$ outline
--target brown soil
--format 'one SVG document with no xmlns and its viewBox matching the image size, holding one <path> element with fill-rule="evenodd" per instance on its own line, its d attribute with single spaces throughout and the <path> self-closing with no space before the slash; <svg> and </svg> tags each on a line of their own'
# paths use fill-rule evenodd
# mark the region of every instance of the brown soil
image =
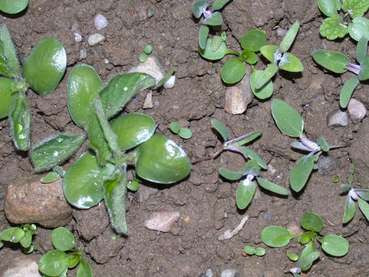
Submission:
<svg viewBox="0 0 369 277">
<path fill-rule="evenodd" d="M 155 191 L 144 188 L 140 195 L 130 193 L 128 219 L 130 234 L 128 238 L 116 237 L 110 228 L 103 205 L 87 211 L 74 211 L 74 221 L 69 225 L 80 238 L 80 245 L 86 250 L 97 277 L 140 276 L 199 276 L 210 267 L 217 277 L 224 268 L 236 268 L 242 276 L 282 276 L 293 264 L 288 261 L 284 249 L 270 249 L 263 258 L 241 256 L 243 245 L 260 243 L 259 234 L 263 227 L 272 224 L 280 225 L 297 224 L 304 211 L 312 210 L 320 214 L 329 222 L 327 230 L 346 234 L 351 244 L 351 252 L 343 258 L 337 259 L 324 256 L 309 272 L 308 276 L 369 276 L 368 224 L 359 216 L 347 227 L 341 226 L 344 198 L 339 196 L 339 185 L 332 182 L 334 175 L 345 181 L 350 162 L 350 154 L 361 149 L 349 147 L 333 151 L 330 155 L 334 162 L 331 169 L 323 174 L 314 173 L 302 196 L 280 199 L 260 191 L 246 213 L 236 210 L 234 197 L 236 185 L 225 182 L 218 178 L 217 169 L 221 163 L 235 167 L 241 163 L 237 156 L 225 154 L 213 162 L 211 156 L 220 144 L 210 127 L 210 117 L 216 117 L 230 126 L 235 136 L 254 130 L 260 130 L 264 136 L 253 146 L 276 170 L 269 178 L 288 186 L 288 170 L 299 155 L 289 149 L 290 139 L 280 134 L 270 115 L 270 101 L 262 102 L 254 101 L 246 114 L 233 116 L 223 111 L 225 89 L 219 77 L 220 63 L 212 63 L 202 60 L 197 53 L 198 24 L 191 17 L 191 0 L 63 0 L 59 1 L 31 0 L 30 7 L 23 16 L 16 18 L 0 17 L 0 22 L 8 25 L 22 58 L 29 53 L 32 45 L 42 37 L 48 35 L 58 36 L 68 51 L 69 69 L 78 62 L 92 64 L 106 81 L 117 72 L 125 71 L 135 64 L 138 54 L 146 43 L 152 43 L 158 56 L 166 67 L 176 67 L 177 84 L 173 89 L 154 93 L 154 109 L 144 111 L 153 116 L 159 124 L 159 129 L 183 146 L 190 155 L 193 165 L 192 177 L 177 185 Z M 319 37 L 320 16 L 313 0 L 257 0 L 234 0 L 224 11 L 227 30 L 232 45 L 236 45 L 236 39 L 250 27 L 259 26 L 266 31 L 271 41 L 278 42 L 277 28 L 286 28 L 297 19 L 304 23 L 292 51 L 304 60 L 305 70 L 302 76 L 278 76 L 275 82 L 275 96 L 286 99 L 304 114 L 307 135 L 313 139 L 323 134 L 332 144 L 351 143 L 357 138 L 358 125 L 351 124 L 345 128 L 327 128 L 326 115 L 338 107 L 338 88 L 342 79 L 322 72 L 312 61 L 310 55 L 313 49 L 323 47 L 340 50 L 354 56 L 354 44 L 348 39 L 341 42 L 330 42 Z M 32 139 L 34 143 L 59 131 L 77 130 L 68 114 L 66 104 L 66 77 L 55 93 L 43 98 L 29 91 L 33 119 Z M 32 174 L 32 167 L 26 155 L 15 152 L 9 134 L 7 120 L 0 122 L 0 198 L 8 184 L 18 178 Z M 181 218 L 171 233 L 156 233 L 145 228 L 143 224 L 152 212 L 160 210 L 180 211 Z M 89 47 L 85 39 L 82 43 L 74 42 L 72 28 L 77 28 L 85 37 L 94 32 L 93 18 L 96 13 L 103 13 L 109 20 L 109 26 L 101 32 L 108 38 L 99 46 Z M 186 142 L 170 134 L 166 127 L 172 120 L 182 120 L 190 126 L 194 137 Z M 218 241 L 218 236 L 239 223 L 244 214 L 251 217 L 239 235 L 228 241 Z M 130 103 L 125 111 L 140 111 L 144 100 L 144 92 Z M 41 246 L 47 248 L 48 231 L 41 229 L 37 240 Z M 365 105 L 369 105 L 369 96 L 360 88 L 355 94 Z M 79 53 L 82 48 L 87 49 L 87 59 L 79 61 Z M 8 250 L 0 250 L 0 262 L 5 264 Z M 0 230 L 8 225 L 1 213 Z"/>
</svg>

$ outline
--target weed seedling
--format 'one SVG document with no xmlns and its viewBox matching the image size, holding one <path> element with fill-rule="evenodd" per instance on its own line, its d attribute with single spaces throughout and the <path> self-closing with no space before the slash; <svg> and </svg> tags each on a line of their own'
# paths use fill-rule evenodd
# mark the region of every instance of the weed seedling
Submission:
<svg viewBox="0 0 369 277">
<path fill-rule="evenodd" d="M 26 92 L 30 88 L 35 92 L 43 96 L 47 95 L 54 91 L 63 77 L 66 69 L 67 61 L 66 52 L 62 44 L 56 38 L 45 38 L 39 41 L 21 67 L 17 57 L 14 45 L 6 25 L 0 25 L 0 32 L 0 120 L 9 117 L 10 131 L 15 147 L 19 150 L 24 151 L 28 151 L 30 147 L 30 136 L 31 114 L 26 96 Z M 5 1 L 10 3 L 12 1 Z"/>
<path fill-rule="evenodd" d="M 294 192 L 300 192 L 305 186 L 312 172 L 315 169 L 315 165 L 321 154 L 325 153 L 326 154 L 332 149 L 336 148 L 338 147 L 329 145 L 325 138 L 321 137 L 315 142 L 307 138 L 304 133 L 304 121 L 301 115 L 296 110 L 283 100 L 277 99 L 272 101 L 272 116 L 277 126 L 282 133 L 290 137 L 299 139 L 291 143 L 292 148 L 308 154 L 301 157 L 295 164 L 290 173 L 289 180 L 291 188 Z"/>
<path fill-rule="evenodd" d="M 74 235 L 67 229 L 63 227 L 60 227 L 53 230 L 51 235 L 52 243 L 55 249 L 49 251 L 41 257 L 38 264 L 39 266 L 39 270 L 43 275 L 47 277 L 56 276 L 67 276 L 68 269 L 72 269 L 78 266 L 76 273 L 76 277 L 92 277 L 93 275 L 92 269 L 91 267 L 85 258 L 82 251 L 77 249 Z"/>
<path fill-rule="evenodd" d="M 145 45 L 145 46 L 143 50 L 143 52 L 141 52 L 138 58 L 139 62 L 143 63 L 147 61 L 148 58 L 148 56 L 149 58 L 153 51 L 153 46 L 149 44 Z"/>
<path fill-rule="evenodd" d="M 300 273 L 309 271 L 315 261 L 319 259 L 321 254 L 320 249 L 327 255 L 335 257 L 341 257 L 346 255 L 349 250 L 349 243 L 346 239 L 339 235 L 331 234 L 322 235 L 321 232 L 324 227 L 324 220 L 319 215 L 312 212 L 305 212 L 300 221 L 300 225 L 303 231 L 297 234 L 294 234 L 286 228 L 281 226 L 268 226 L 263 229 L 261 233 L 261 239 L 263 243 L 270 247 L 275 248 L 285 247 L 289 244 L 291 239 L 295 239 L 300 245 L 304 247 L 299 255 L 291 251 L 287 251 L 288 258 L 292 261 L 297 262 L 297 266 L 291 269 L 290 272 L 295 276 L 300 276 Z"/>
<path fill-rule="evenodd" d="M 243 250 L 246 255 L 253 256 L 261 257 L 265 255 L 266 253 L 266 252 L 265 248 L 261 247 L 255 247 L 248 245 L 246 245 Z"/>
<path fill-rule="evenodd" d="M 18 227 L 11 227 L 4 230 L 0 232 L 0 248 L 4 246 L 4 243 L 18 244 L 19 243 L 22 248 L 23 251 L 28 254 L 34 251 L 34 247 L 32 243 L 33 237 L 37 232 L 37 228 L 36 225 L 32 224 L 25 224 Z"/>
<path fill-rule="evenodd" d="M 0 12 L 2 12 L 6 14 L 14 15 L 19 13 L 25 10 L 27 7 L 29 3 L 29 0 L 11 0 L 13 1 L 5 0 L 0 0 Z"/>
<path fill-rule="evenodd" d="M 314 51 L 312 54 L 312 56 L 315 62 L 324 68 L 334 73 L 338 74 L 342 74 L 349 71 L 357 75 L 346 81 L 343 86 L 340 93 L 340 108 L 347 108 L 349 102 L 355 90 L 360 83 L 369 79 L 369 57 L 367 53 L 368 38 L 363 38 L 358 41 L 356 52 L 356 59 L 359 64 L 354 63 L 350 63 L 349 58 L 341 52 L 326 50 L 322 49 Z"/>
<path fill-rule="evenodd" d="M 271 97 L 273 92 L 273 84 L 272 79 L 280 70 L 295 73 L 302 72 L 304 68 L 299 58 L 287 51 L 292 47 L 298 33 L 300 26 L 300 24 L 297 20 L 291 27 L 285 35 L 282 41 L 279 46 L 273 45 L 265 45 L 260 48 L 260 51 L 263 57 L 264 57 L 270 62 L 264 70 L 254 70 L 251 75 L 250 80 L 251 89 L 256 97 L 260 99 L 266 99 Z"/>
<path fill-rule="evenodd" d="M 192 133 L 191 129 L 182 127 L 179 122 L 175 121 L 176 122 L 172 122 L 169 126 L 170 131 L 175 134 L 179 136 L 184 139 L 189 139 L 192 137 Z"/>
<path fill-rule="evenodd" d="M 245 145 L 249 144 L 257 139 L 261 136 L 261 132 L 254 132 L 229 140 L 230 133 L 229 129 L 220 121 L 216 119 L 212 119 L 211 122 L 213 128 L 220 136 L 224 142 L 222 149 L 215 154 L 214 158 L 216 157 L 224 151 L 229 151 L 241 154 L 247 161 L 243 167 L 237 171 L 230 170 L 222 167 L 219 170 L 219 174 L 224 178 L 230 181 L 234 181 L 241 180 L 241 181 L 236 191 L 236 204 L 239 209 L 246 209 L 250 204 L 255 194 L 257 185 L 259 185 L 262 189 L 280 196 L 288 196 L 289 194 L 288 190 L 283 187 L 272 182 L 260 176 L 261 170 L 267 170 L 267 164 L 258 154 Z"/>
<path fill-rule="evenodd" d="M 353 40 L 359 41 L 363 37 L 369 37 L 369 20 L 363 16 L 369 9 L 369 0 L 317 0 L 317 2 L 319 9 L 326 17 L 320 27 L 320 32 L 321 36 L 326 38 L 329 40 L 334 40 L 338 38 L 342 38 L 349 34 Z"/>
</svg>

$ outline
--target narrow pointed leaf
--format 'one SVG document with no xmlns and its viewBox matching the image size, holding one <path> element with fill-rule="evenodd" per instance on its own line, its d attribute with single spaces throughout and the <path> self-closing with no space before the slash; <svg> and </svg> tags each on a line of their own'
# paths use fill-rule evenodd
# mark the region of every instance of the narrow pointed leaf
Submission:
<svg viewBox="0 0 369 277">
<path fill-rule="evenodd" d="M 263 74 L 263 71 L 259 70 L 254 70 L 251 75 L 250 78 L 250 86 L 253 93 L 255 97 L 261 100 L 264 100 L 270 98 L 273 94 L 273 84 L 272 80 L 269 80 L 262 88 L 258 89 L 256 88 L 257 84 L 257 80 L 261 79 Z"/>
<path fill-rule="evenodd" d="M 255 87 L 256 89 L 260 89 L 263 87 L 275 76 L 279 69 L 277 65 L 275 64 L 270 64 L 262 71 L 262 75 L 261 73 L 256 80 L 256 84 Z"/>
<path fill-rule="evenodd" d="M 230 181 L 235 181 L 239 180 L 243 175 L 244 177 L 245 172 L 242 170 L 237 170 L 239 171 L 230 170 L 222 167 L 220 168 L 219 169 L 219 174 L 224 178 Z"/>
<path fill-rule="evenodd" d="M 360 198 L 358 200 L 358 204 L 361 212 L 362 212 L 368 222 L 369 220 L 369 204 L 365 201 Z"/>
<path fill-rule="evenodd" d="M 30 134 L 31 114 L 27 99 L 24 93 L 18 93 L 12 95 L 12 102 L 9 114 L 10 131 L 14 144 L 18 150 L 24 151 L 28 151 L 30 147 Z"/>
<path fill-rule="evenodd" d="M 336 0 L 317 0 L 317 2 L 319 9 L 322 13 L 328 17 L 330 17 L 336 15 L 338 10 L 339 10 L 339 5 L 337 5 L 338 1 Z"/>
<path fill-rule="evenodd" d="M 261 47 L 265 46 L 267 43 L 266 32 L 257 28 L 253 28 L 249 30 L 240 38 L 240 42 L 242 49 L 248 49 L 249 51 L 256 52 L 260 51 Z"/>
<path fill-rule="evenodd" d="M 365 81 L 369 79 L 369 56 L 365 56 L 360 65 L 360 71 L 358 77 L 360 81 Z"/>
<path fill-rule="evenodd" d="M 364 37 L 358 41 L 356 51 L 356 58 L 359 63 L 362 63 L 364 60 L 368 55 L 368 38 Z"/>
<path fill-rule="evenodd" d="M 291 47 L 296 38 L 297 35 L 300 28 L 300 24 L 299 21 L 296 21 L 290 28 L 286 34 L 285 35 L 280 45 L 279 49 L 280 49 L 282 53 L 287 52 Z"/>
<path fill-rule="evenodd" d="M 11 71 L 11 77 L 20 76 L 21 72 L 20 66 L 15 47 L 10 35 L 8 29 L 4 23 L 0 27 L 0 40 L 2 43 L 3 51 L 3 55 L 5 56 L 9 70 Z"/>
<path fill-rule="evenodd" d="M 349 249 L 349 243 L 346 239 L 341 236 L 340 236 L 333 234 L 329 234 L 325 236 L 324 236 L 321 242 L 321 246 L 324 252 L 332 256 L 336 257 L 340 257 L 344 256 L 348 253 Z"/>
<path fill-rule="evenodd" d="M 209 33 L 209 27 L 205 25 L 201 25 L 199 31 L 199 46 L 201 50 L 204 50 L 206 47 L 207 42 Z"/>
<path fill-rule="evenodd" d="M 0 11 L 9 14 L 17 14 L 21 12 L 27 8 L 29 1 L 30 0 L 0 0 Z"/>
<path fill-rule="evenodd" d="M 356 88 L 359 84 L 360 82 L 358 78 L 357 77 L 353 77 L 345 82 L 341 90 L 340 95 L 340 107 L 345 109 L 348 105 L 351 98 Z"/>
<path fill-rule="evenodd" d="M 255 181 L 248 182 L 248 180 L 243 180 L 239 185 L 236 191 L 236 204 L 239 210 L 240 209 L 246 209 L 250 204 L 255 194 L 257 185 Z"/>
<path fill-rule="evenodd" d="M 356 204 L 354 200 L 348 195 L 346 198 L 344 210 L 343 220 L 343 224 L 347 224 L 348 223 L 354 218 L 356 211 Z"/>
<path fill-rule="evenodd" d="M 217 131 L 218 134 L 220 135 L 224 142 L 228 140 L 230 136 L 230 130 L 225 126 L 223 122 L 214 118 L 212 118 L 211 121 L 212 128 Z"/>
<path fill-rule="evenodd" d="M 300 192 L 305 186 L 314 168 L 315 158 L 314 154 L 309 156 L 304 156 L 299 159 L 294 166 L 290 172 L 290 185 L 293 191 L 298 192 Z"/>
<path fill-rule="evenodd" d="M 216 0 L 212 3 L 211 7 L 213 11 L 221 10 L 222 9 L 231 1 L 233 0 Z"/>
<path fill-rule="evenodd" d="M 232 58 L 228 60 L 224 63 L 224 64 L 221 71 L 221 77 L 224 83 L 231 85 L 235 84 L 241 81 L 246 73 L 246 67 L 244 63 L 242 62 L 237 58 Z"/>
<path fill-rule="evenodd" d="M 349 61 L 348 57 L 340 52 L 321 49 L 313 52 L 312 55 L 313 58 L 316 63 L 328 70 L 338 74 L 341 74 L 347 71 L 347 67 L 349 63 Z"/>
<path fill-rule="evenodd" d="M 320 256 L 320 252 L 316 250 L 316 248 L 313 243 L 314 242 L 311 242 L 307 244 L 301 253 L 300 257 L 298 260 L 298 265 L 301 269 L 301 271 L 305 272 L 309 270 L 313 264 Z"/>
<path fill-rule="evenodd" d="M 247 160 L 247 158 L 255 161 L 261 168 L 265 169 L 269 168 L 268 167 L 265 161 L 255 152 L 249 148 L 248 147 L 240 146 L 236 148 L 242 153 L 242 154 Z"/>
<path fill-rule="evenodd" d="M 262 133 L 257 131 L 254 131 L 239 137 L 233 140 L 235 142 L 231 143 L 238 146 L 243 146 L 248 144 L 256 140 L 262 136 Z"/>
<path fill-rule="evenodd" d="M 285 61 L 281 61 L 279 64 L 279 68 L 282 70 L 295 73 L 304 71 L 304 67 L 302 63 L 299 58 L 298 58 L 294 55 L 291 53 L 285 53 L 284 56 Z"/>
<path fill-rule="evenodd" d="M 356 193 L 360 196 L 359 197 L 366 201 L 369 201 L 369 190 L 367 189 L 354 189 L 355 193 Z"/>
<path fill-rule="evenodd" d="M 16 91 L 16 85 L 15 81 L 12 80 L 7 78 L 0 77 L 0 120 L 4 118 L 8 117 L 11 105 L 12 100 L 12 93 Z"/>
<path fill-rule="evenodd" d="M 317 143 L 323 152 L 329 152 L 329 151 L 331 147 L 331 146 L 324 137 L 319 137 L 317 141 Z"/>
<path fill-rule="evenodd" d="M 263 243 L 270 247 L 277 248 L 283 247 L 287 245 L 292 237 L 292 236 L 286 227 L 278 226 L 271 225 L 264 228 L 261 233 L 261 239 Z"/>
<path fill-rule="evenodd" d="M 359 41 L 362 37 L 369 39 L 369 19 L 365 17 L 355 17 L 349 25 L 348 30 L 351 37 L 353 39 L 356 41 Z"/>
<path fill-rule="evenodd" d="M 334 15 L 323 20 L 323 22 L 320 27 L 320 32 L 321 36 L 326 38 L 329 40 L 334 40 L 338 38 L 343 38 L 348 34 L 349 30 L 348 26 L 347 26 L 340 15 Z"/>
<path fill-rule="evenodd" d="M 266 190 L 273 193 L 284 196 L 288 196 L 289 195 L 289 191 L 285 188 L 270 181 L 266 179 L 261 177 L 257 177 L 257 181 L 260 186 L 261 187 Z"/>
<path fill-rule="evenodd" d="M 93 277 L 93 272 L 91 267 L 89 263 L 83 258 L 80 261 L 79 265 L 77 269 L 76 277 Z"/>
</svg>

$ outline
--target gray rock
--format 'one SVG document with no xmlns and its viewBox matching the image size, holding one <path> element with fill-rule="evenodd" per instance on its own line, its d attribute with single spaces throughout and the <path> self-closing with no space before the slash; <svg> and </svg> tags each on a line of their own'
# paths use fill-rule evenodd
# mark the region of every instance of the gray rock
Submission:
<svg viewBox="0 0 369 277">
<path fill-rule="evenodd" d="M 348 115 L 347 113 L 340 110 L 336 110 L 328 114 L 327 119 L 327 125 L 330 127 L 345 127 L 348 125 L 349 121 Z"/>
<path fill-rule="evenodd" d="M 353 98 L 349 102 L 347 110 L 349 114 L 352 121 L 355 122 L 359 122 L 364 119 L 367 113 L 367 110 L 363 103 Z"/>
<path fill-rule="evenodd" d="M 34 256 L 27 256 L 23 255 L 18 257 L 17 257 L 11 261 L 11 264 L 7 263 L 5 271 L 0 270 L 0 276 L 5 277 L 41 277 L 41 276 L 38 270 L 38 265 L 37 263 L 38 257 Z"/>
<path fill-rule="evenodd" d="M 337 167 L 337 160 L 332 157 L 328 156 L 321 156 L 318 161 L 317 163 L 318 171 L 321 175 L 330 175 L 334 169 L 335 170 Z"/>
<path fill-rule="evenodd" d="M 221 277 L 240 277 L 240 273 L 235 269 L 226 269 L 221 272 Z"/>
<path fill-rule="evenodd" d="M 160 63 L 157 57 L 156 57 L 152 55 L 143 63 L 141 63 L 129 70 L 129 72 L 136 72 L 145 73 L 152 76 L 156 81 L 156 83 L 163 79 L 164 75 L 164 72 Z"/>
<path fill-rule="evenodd" d="M 108 25 L 108 21 L 106 17 L 100 14 L 97 14 L 94 18 L 94 23 L 95 27 L 97 30 L 101 30 L 107 27 Z"/>
<path fill-rule="evenodd" d="M 88 43 L 91 47 L 92 46 L 99 44 L 99 43 L 104 41 L 105 40 L 105 36 L 101 34 L 97 33 L 93 34 L 88 37 Z"/>
<path fill-rule="evenodd" d="M 244 113 L 247 109 L 247 106 L 251 103 L 253 96 L 251 92 L 251 90 L 249 80 L 249 75 L 246 75 L 241 82 L 237 86 L 227 87 L 225 94 L 225 108 L 224 106 L 225 111 L 231 114 L 240 114 Z"/>
</svg>

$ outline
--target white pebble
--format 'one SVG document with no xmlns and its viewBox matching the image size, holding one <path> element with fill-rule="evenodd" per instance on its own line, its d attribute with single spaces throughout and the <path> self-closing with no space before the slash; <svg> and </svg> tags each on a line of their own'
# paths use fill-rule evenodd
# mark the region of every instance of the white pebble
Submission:
<svg viewBox="0 0 369 277">
<path fill-rule="evenodd" d="M 164 88 L 169 89 L 173 88 L 175 84 L 176 79 L 175 75 L 173 75 L 165 82 L 164 87 Z"/>
<path fill-rule="evenodd" d="M 360 122 L 366 116 L 367 112 L 366 108 L 363 103 L 353 98 L 352 98 L 349 103 L 348 105 L 348 109 L 347 109 L 351 119 L 352 119 L 353 122 Z"/>
<path fill-rule="evenodd" d="M 90 35 L 88 38 L 88 44 L 91 46 L 93 46 L 105 40 L 105 38 L 102 34 L 97 33 Z"/>
<path fill-rule="evenodd" d="M 87 50 L 83 48 L 80 50 L 80 55 L 79 59 L 82 60 L 86 58 L 87 56 Z"/>
<path fill-rule="evenodd" d="M 347 126 L 349 122 L 348 115 L 347 113 L 339 110 L 337 110 L 328 114 L 327 121 L 329 127 L 343 127 Z"/>
<path fill-rule="evenodd" d="M 145 221 L 145 227 L 151 230 L 154 230 L 162 232 L 169 232 L 173 224 L 178 220 L 180 216 L 180 212 L 154 212 L 149 219 Z"/>
<path fill-rule="evenodd" d="M 74 38 L 75 42 L 81 42 L 82 40 L 83 39 L 81 34 L 77 32 L 74 32 Z"/>
<path fill-rule="evenodd" d="M 94 23 L 95 27 L 97 30 L 101 30 L 107 27 L 108 25 L 108 21 L 106 17 L 100 14 L 97 14 L 94 19 Z"/>
</svg>

